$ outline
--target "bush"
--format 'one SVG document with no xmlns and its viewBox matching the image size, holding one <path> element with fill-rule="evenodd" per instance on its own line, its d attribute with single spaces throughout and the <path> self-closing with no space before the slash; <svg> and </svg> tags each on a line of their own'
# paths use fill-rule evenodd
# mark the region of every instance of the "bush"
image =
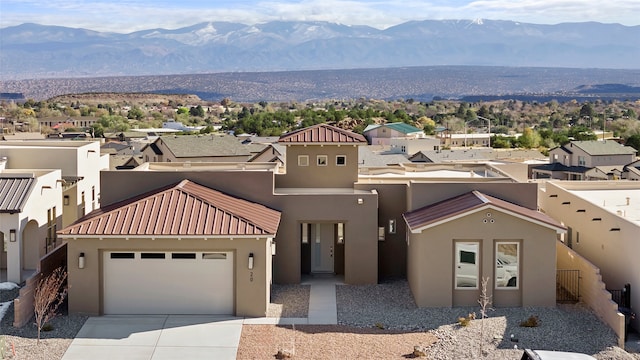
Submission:
<svg viewBox="0 0 640 360">
<path fill-rule="evenodd" d="M 528 319 L 521 322 L 520 325 L 522 327 L 538 327 L 539 325 L 539 320 L 538 316 L 533 315 L 528 318 Z"/>
</svg>

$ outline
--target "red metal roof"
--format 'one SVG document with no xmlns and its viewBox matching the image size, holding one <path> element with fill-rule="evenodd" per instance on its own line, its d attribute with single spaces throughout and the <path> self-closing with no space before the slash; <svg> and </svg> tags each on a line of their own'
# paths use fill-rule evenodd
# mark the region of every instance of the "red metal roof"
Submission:
<svg viewBox="0 0 640 360">
<path fill-rule="evenodd" d="M 523 207 L 476 191 L 472 191 L 416 210 L 405 213 L 403 216 L 411 231 L 414 231 L 426 228 L 437 223 L 445 222 L 449 219 L 464 215 L 464 214 L 481 208 L 490 206 L 516 214 L 558 229 L 566 229 L 563 225 L 546 215 L 535 210 Z"/>
<path fill-rule="evenodd" d="M 318 124 L 312 126 L 297 130 L 281 136 L 278 141 L 280 143 L 367 143 L 367 140 L 362 135 L 327 124 Z"/>
<path fill-rule="evenodd" d="M 184 179 L 182 182 L 147 193 L 97 210 L 80 219 L 75 223 L 57 233 L 64 235 L 114 235 L 125 236 L 200 235 L 205 236 L 230 235 L 275 235 L 280 221 L 281 213 L 265 206 L 228 195 Z"/>
</svg>

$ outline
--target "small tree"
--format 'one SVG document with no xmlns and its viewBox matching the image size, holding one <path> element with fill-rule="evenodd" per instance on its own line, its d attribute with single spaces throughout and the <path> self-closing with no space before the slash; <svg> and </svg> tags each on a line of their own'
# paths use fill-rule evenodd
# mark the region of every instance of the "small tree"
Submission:
<svg viewBox="0 0 640 360">
<path fill-rule="evenodd" d="M 38 330 L 37 334 L 39 343 L 41 335 L 41 331 L 46 323 L 55 316 L 58 308 L 64 300 L 68 291 L 66 284 L 67 273 L 62 267 L 58 267 L 48 276 L 40 280 L 34 292 L 34 302 L 35 324 Z"/>
<path fill-rule="evenodd" d="M 487 316 L 487 312 L 494 309 L 491 308 L 492 302 L 492 296 L 487 293 L 487 288 L 490 277 L 482 277 L 481 288 L 481 294 L 477 302 L 480 304 L 481 323 L 480 332 L 480 357 L 484 356 L 483 352 L 484 340 L 484 320 Z"/>
</svg>

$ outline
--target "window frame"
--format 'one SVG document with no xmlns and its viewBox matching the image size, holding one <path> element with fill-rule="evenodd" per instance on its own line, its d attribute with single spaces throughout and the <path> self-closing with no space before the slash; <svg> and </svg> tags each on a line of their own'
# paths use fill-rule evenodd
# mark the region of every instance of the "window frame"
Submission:
<svg viewBox="0 0 640 360">
<path fill-rule="evenodd" d="M 317 155 L 316 158 L 316 165 L 319 166 L 324 167 L 328 166 L 328 156 L 326 155 Z"/>
<path fill-rule="evenodd" d="M 309 165 L 309 155 L 298 155 L 298 166 L 303 167 L 308 167 Z"/>
<path fill-rule="evenodd" d="M 481 270 L 480 268 L 481 254 L 481 245 L 480 241 L 456 241 L 454 244 L 454 260 L 453 264 L 454 268 L 453 274 L 454 288 L 456 290 L 472 290 L 477 291 L 480 287 L 480 283 L 479 279 Z M 458 269 L 461 269 L 460 265 L 467 262 L 462 261 L 462 256 L 459 257 L 460 245 L 464 245 L 468 246 L 471 245 L 476 247 L 475 257 L 473 265 L 475 265 L 475 286 L 458 286 L 458 280 L 459 275 Z"/>
<path fill-rule="evenodd" d="M 521 242 L 513 240 L 501 240 L 499 241 L 495 241 L 494 248 L 494 290 L 520 290 L 521 274 Z M 516 245 L 516 272 L 515 270 L 516 286 L 508 286 L 508 282 L 504 285 L 498 285 L 498 270 L 500 265 L 504 270 L 504 264 L 498 264 L 498 249 L 500 245 Z"/>
</svg>

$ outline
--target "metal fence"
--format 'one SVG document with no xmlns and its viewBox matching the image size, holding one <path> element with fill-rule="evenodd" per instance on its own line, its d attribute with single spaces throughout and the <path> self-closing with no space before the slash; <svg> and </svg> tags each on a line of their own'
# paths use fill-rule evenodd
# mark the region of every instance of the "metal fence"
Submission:
<svg viewBox="0 0 640 360">
<path fill-rule="evenodd" d="M 620 289 L 607 289 L 612 295 L 612 300 L 617 303 L 619 307 L 626 308 L 631 308 L 631 297 L 630 284 L 625 284 L 624 288 Z"/>
<path fill-rule="evenodd" d="M 580 301 L 580 288 L 579 284 L 580 276 L 580 270 L 557 270 L 556 281 L 556 298 L 557 302 L 566 303 L 576 303 Z"/>
</svg>

